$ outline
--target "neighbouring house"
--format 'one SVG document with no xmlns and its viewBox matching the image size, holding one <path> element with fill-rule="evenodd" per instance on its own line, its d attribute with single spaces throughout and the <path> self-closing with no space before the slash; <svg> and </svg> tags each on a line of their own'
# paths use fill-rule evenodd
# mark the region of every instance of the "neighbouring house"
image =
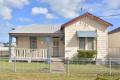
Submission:
<svg viewBox="0 0 120 80">
<path fill-rule="evenodd" d="M 0 42 L 0 57 L 2 57 L 9 56 L 8 50 L 9 52 L 9 47 L 5 45 L 8 43 L 6 43 Z"/>
<path fill-rule="evenodd" d="M 51 25 L 45 24 L 44 25 L 38 24 L 29 25 L 21 27 L 16 28 L 10 31 L 9 36 L 9 41 L 10 45 L 12 42 L 12 38 L 15 37 L 16 39 L 16 46 L 13 50 L 10 46 L 10 52 L 11 60 L 15 57 L 17 58 L 15 59 L 22 60 L 44 60 L 49 58 L 47 57 L 58 57 L 71 58 L 77 54 L 77 50 L 95 50 L 97 51 L 97 55 L 96 58 L 99 59 L 103 60 L 107 58 L 108 54 L 108 32 L 107 30 L 108 26 L 112 26 L 112 24 L 104 20 L 97 17 L 92 14 L 87 12 L 61 25 L 57 25 L 55 24 Z"/>
<path fill-rule="evenodd" d="M 120 48 L 120 43 L 119 45 L 120 41 L 120 27 L 117 28 L 109 32 L 109 47 L 112 48 Z"/>
<path fill-rule="evenodd" d="M 3 47 L 4 45 L 4 43 L 0 42 L 0 47 Z"/>
<path fill-rule="evenodd" d="M 117 28 L 109 32 L 109 39 L 108 37 L 109 41 L 109 56 L 112 58 L 120 58 L 120 27 Z"/>
</svg>

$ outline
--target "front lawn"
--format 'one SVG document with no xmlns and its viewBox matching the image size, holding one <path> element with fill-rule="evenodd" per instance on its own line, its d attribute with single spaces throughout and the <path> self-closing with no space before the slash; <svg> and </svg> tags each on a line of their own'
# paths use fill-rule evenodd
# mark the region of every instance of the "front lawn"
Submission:
<svg viewBox="0 0 120 80">
<path fill-rule="evenodd" d="M 69 75 L 65 73 L 34 73 L 30 72 L 32 73 L 24 72 L 26 73 L 0 73 L 0 80 L 94 80 L 96 77 L 96 75 L 92 75 L 86 76 L 88 75 L 74 74 L 69 74 Z"/>
<path fill-rule="evenodd" d="M 11 72 L 5 73 L 7 72 L 3 73 L 4 72 L 0 73 L 0 80 L 115 80 L 119 80 L 120 76 L 120 75 L 108 76 L 104 76 L 99 78 L 101 79 L 96 79 L 97 77 L 97 75 L 95 74 L 80 74 L 74 73 L 70 74 L 64 73 L 36 73 L 28 72 L 20 73 L 16 72 L 16 73 Z M 104 78 L 106 79 L 103 79 Z"/>
<path fill-rule="evenodd" d="M 87 64 L 71 64 L 67 65 L 67 64 L 64 65 L 65 69 L 65 72 L 51 72 L 50 74 L 49 69 L 50 65 L 45 62 L 31 62 L 33 63 L 23 62 L 9 63 L 8 60 L 1 60 L 0 63 L 0 80 L 94 80 L 96 79 L 98 74 L 110 73 L 109 72 L 109 65 L 103 65 Z M 101 76 L 104 77 L 109 80 L 114 80 L 118 78 L 120 78 L 120 65 L 112 65 L 112 73 L 116 73 L 118 75 L 110 76 Z M 68 72 L 70 73 L 67 73 L 67 71 L 68 69 L 69 70 Z M 16 72 L 13 71 L 16 69 Z M 98 80 L 100 80 L 99 78 Z"/>
</svg>

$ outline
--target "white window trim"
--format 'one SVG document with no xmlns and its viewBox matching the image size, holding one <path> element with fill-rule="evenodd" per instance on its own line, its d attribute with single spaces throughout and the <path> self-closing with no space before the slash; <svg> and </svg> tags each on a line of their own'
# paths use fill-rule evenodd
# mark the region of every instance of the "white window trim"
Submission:
<svg viewBox="0 0 120 80">
<path fill-rule="evenodd" d="M 88 37 L 85 37 L 85 49 L 83 50 L 95 50 L 96 49 L 95 46 L 95 41 L 96 39 L 94 37 L 93 42 L 93 49 L 88 49 Z M 80 40 L 79 39 L 79 41 L 80 41 Z M 81 50 L 82 50 L 82 49 L 81 48 Z"/>
<path fill-rule="evenodd" d="M 88 46 L 87 37 L 85 37 L 85 50 L 88 50 Z"/>
</svg>

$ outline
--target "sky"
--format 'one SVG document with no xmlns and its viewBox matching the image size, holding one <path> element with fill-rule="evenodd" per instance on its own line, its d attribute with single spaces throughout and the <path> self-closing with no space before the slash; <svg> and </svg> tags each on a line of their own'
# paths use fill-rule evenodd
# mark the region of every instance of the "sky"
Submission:
<svg viewBox="0 0 120 80">
<path fill-rule="evenodd" d="M 120 0 L 0 0 L 0 42 L 8 42 L 8 34 L 11 29 L 11 28 L 15 28 L 19 26 L 25 25 L 36 24 L 62 24 L 70 20 L 71 19 L 76 17 L 83 13 L 88 12 L 89 12 L 109 22 L 113 24 L 113 26 L 108 28 L 109 31 L 114 29 L 120 26 Z M 113 16 L 113 15 L 117 15 L 118 16 Z"/>
</svg>

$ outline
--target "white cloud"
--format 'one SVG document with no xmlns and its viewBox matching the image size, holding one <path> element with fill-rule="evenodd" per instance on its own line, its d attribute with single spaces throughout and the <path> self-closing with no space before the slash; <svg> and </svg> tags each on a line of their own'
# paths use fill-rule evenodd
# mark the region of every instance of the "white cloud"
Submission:
<svg viewBox="0 0 120 80">
<path fill-rule="evenodd" d="M 24 6 L 29 4 L 29 1 L 27 0 L 4 0 L 4 4 L 10 7 L 19 8 L 23 8 Z"/>
<path fill-rule="evenodd" d="M 83 6 L 83 2 L 86 0 L 45 0 L 42 2 L 45 2 L 49 4 L 52 8 L 52 10 L 56 11 L 57 13 L 65 17 L 66 18 L 71 18 L 79 15 L 80 8 Z M 39 0 L 39 1 L 40 1 L 41 0 Z"/>
<path fill-rule="evenodd" d="M 120 7 L 120 0 L 104 0 L 103 3 L 105 3 L 105 4 L 107 8 L 111 8 L 115 9 Z"/>
<path fill-rule="evenodd" d="M 48 19 L 52 19 L 57 18 L 52 14 L 48 13 L 47 15 L 46 13 L 46 18 Z"/>
<path fill-rule="evenodd" d="M 3 4 L 3 0 L 0 0 L 0 17 L 1 17 L 6 20 L 8 20 L 12 18 L 11 11 L 12 13 L 12 10 Z"/>
<path fill-rule="evenodd" d="M 18 21 L 25 22 L 32 22 L 33 20 L 29 18 L 24 18 L 20 17 L 19 19 L 18 17 Z"/>
<path fill-rule="evenodd" d="M 96 10 L 95 8 L 94 12 L 97 13 L 101 16 L 107 16 L 104 18 L 120 18 L 117 16 L 112 16 L 110 15 L 119 14 L 120 12 L 120 8 L 119 10 L 120 6 L 120 0 L 103 0 L 99 3 L 99 7 L 98 5 L 94 5 L 96 6 Z M 96 4 L 98 4 L 97 2 Z M 101 13 L 102 13 L 102 14 L 101 15 Z"/>
<path fill-rule="evenodd" d="M 2 22 L 0 19 L 0 35 L 1 33 L 0 38 L 0 42 L 8 42 L 9 41 L 9 37 L 8 34 L 13 27 L 16 27 L 14 25 L 8 22 L 3 20 Z"/>
<path fill-rule="evenodd" d="M 49 12 L 47 8 L 39 7 L 33 7 L 32 9 L 32 13 L 33 15 L 37 15 L 41 14 L 46 15 L 44 16 L 48 19 L 52 19 L 56 17 L 52 14 L 50 13 Z"/>
<path fill-rule="evenodd" d="M 42 14 L 47 14 L 48 13 L 48 9 L 46 8 L 37 7 L 33 7 L 32 9 L 32 13 L 33 15 Z"/>
<path fill-rule="evenodd" d="M 2 17 L 2 19 L 6 20 L 10 20 L 12 17 L 12 8 L 23 8 L 24 6 L 29 4 L 29 1 L 27 0 L 0 0 L 0 17 Z"/>
<path fill-rule="evenodd" d="M 85 0 L 36 0 L 39 1 L 41 3 L 45 3 L 49 4 L 52 10 L 56 12 L 60 15 L 66 18 L 72 18 L 77 16 L 80 15 L 80 10 L 81 6 L 84 10 L 84 11 L 88 11 L 96 14 L 97 13 L 98 15 L 102 15 L 105 16 L 103 15 L 115 14 L 119 12 L 120 10 L 108 10 L 111 9 L 119 9 L 120 7 L 120 0 L 98 0 L 91 2 L 92 0 L 91 1 Z"/>
<path fill-rule="evenodd" d="M 0 33 L 4 33 L 8 34 L 8 33 L 14 25 L 6 21 L 0 21 Z"/>
</svg>

